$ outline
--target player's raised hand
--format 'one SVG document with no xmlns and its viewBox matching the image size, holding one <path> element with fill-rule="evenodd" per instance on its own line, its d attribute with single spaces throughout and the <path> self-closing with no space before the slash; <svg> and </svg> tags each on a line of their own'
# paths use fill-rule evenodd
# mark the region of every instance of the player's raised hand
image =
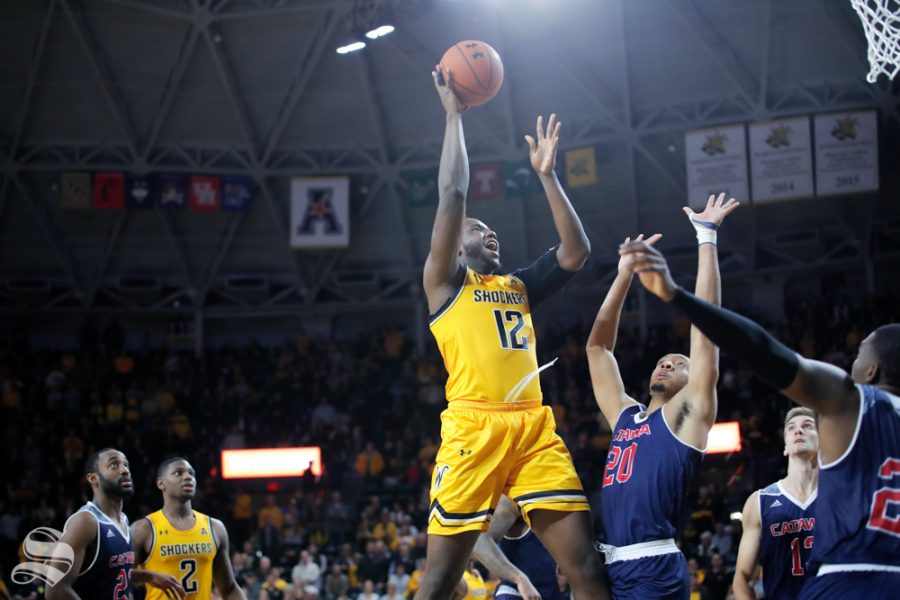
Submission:
<svg viewBox="0 0 900 600">
<path fill-rule="evenodd" d="M 555 167 L 556 156 L 559 140 L 559 134 L 561 123 L 557 121 L 556 114 L 551 114 L 545 131 L 543 124 L 543 116 L 537 116 L 536 132 L 537 138 L 526 134 L 525 139 L 529 146 L 530 160 L 533 167 L 540 176 L 548 176 L 552 174 Z"/>
<path fill-rule="evenodd" d="M 633 271 L 634 254 L 628 254 L 626 255 L 621 255 L 618 265 L 618 272 L 621 274 L 632 273 Z M 645 241 L 644 236 L 643 234 L 639 234 L 634 240 L 636 242 L 644 241 L 649 245 L 653 245 L 662 238 L 662 234 L 658 233 L 651 236 Z M 632 242 L 631 237 L 626 237 L 621 246 L 626 246 Z"/>
<path fill-rule="evenodd" d="M 665 301 L 671 300 L 677 288 L 666 261 L 661 252 L 645 241 L 633 241 L 620 246 L 619 252 L 621 257 L 628 257 L 633 271 L 638 274 L 641 284 L 649 291 Z"/>
<path fill-rule="evenodd" d="M 468 107 L 462 104 L 458 99 L 452 90 L 450 85 L 453 76 L 451 70 L 442 68 L 441 65 L 436 65 L 435 69 L 432 73 L 435 85 L 445 111 L 449 114 L 460 114 L 466 111 Z"/>
<path fill-rule="evenodd" d="M 695 227 L 700 226 L 704 226 L 714 230 L 720 226 L 726 216 L 740 206 L 741 203 L 732 198 L 725 201 L 725 193 L 720 193 L 718 196 L 710 195 L 705 208 L 702 212 L 696 213 L 689 207 L 684 207 L 683 210 Z"/>
</svg>

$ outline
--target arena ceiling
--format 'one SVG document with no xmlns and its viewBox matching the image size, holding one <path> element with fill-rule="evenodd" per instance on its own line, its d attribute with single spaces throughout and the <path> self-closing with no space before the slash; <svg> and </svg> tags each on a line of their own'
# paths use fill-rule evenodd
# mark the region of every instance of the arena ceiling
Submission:
<svg viewBox="0 0 900 600">
<path fill-rule="evenodd" d="M 684 130 L 701 126 L 857 108 L 877 108 L 882 122 L 881 158 L 896 157 L 899 94 L 889 82 L 866 83 L 866 43 L 857 16 L 843 0 L 105 0 L 1 0 L 0 5 L 0 161 L 0 312 L 105 311 L 250 315 L 295 311 L 347 311 L 409 306 L 421 299 L 420 274 L 430 236 L 433 207 L 409 207 L 403 173 L 437 165 L 444 121 L 429 74 L 445 48 L 462 39 L 481 39 L 495 46 L 505 61 L 506 79 L 498 98 L 464 117 L 471 161 L 522 161 L 527 153 L 521 136 L 533 130 L 536 115 L 557 112 L 563 121 L 563 148 L 597 145 L 600 185 L 571 191 L 594 247 L 588 276 L 579 278 L 581 288 L 595 290 L 610 278 L 617 241 L 634 231 L 665 233 L 664 246 L 693 270 L 693 234 L 678 210 L 685 202 Z M 837 262 L 858 263 L 898 243 L 900 208 L 884 194 L 745 208 L 728 228 L 721 247 L 725 273 L 805 269 Z M 60 172 L 72 170 L 250 175 L 259 189 L 249 214 L 60 210 L 57 195 Z M 287 247 L 287 201 L 290 176 L 351 174 L 352 243 L 348 249 L 299 252 Z M 552 245 L 554 235 L 545 203 L 539 197 L 474 204 L 471 211 L 498 231 L 507 265 L 520 264 Z M 369 27 L 388 20 L 397 30 L 356 53 L 339 55 L 334 50 Z M 883 169 L 882 190 L 897 190 L 894 169 Z"/>
</svg>

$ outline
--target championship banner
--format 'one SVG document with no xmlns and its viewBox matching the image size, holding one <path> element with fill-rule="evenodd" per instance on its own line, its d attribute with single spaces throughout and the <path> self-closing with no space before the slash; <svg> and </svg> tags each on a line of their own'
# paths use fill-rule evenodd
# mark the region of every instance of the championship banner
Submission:
<svg viewBox="0 0 900 600">
<path fill-rule="evenodd" d="M 222 179 L 222 186 L 221 209 L 225 212 L 230 212 L 245 213 L 249 212 L 254 185 L 253 179 L 249 177 L 233 176 L 224 176 Z"/>
<path fill-rule="evenodd" d="M 332 178 L 293 178 L 291 185 L 291 218 L 290 243 L 292 248 L 313 248 L 346 247 L 349 243 L 350 218 L 349 211 L 349 180 L 346 176 Z"/>
<path fill-rule="evenodd" d="M 408 190 L 408 203 L 410 207 L 420 207 L 437 205 L 439 197 L 437 186 L 437 170 L 427 170 L 408 173 L 404 175 Z"/>
<path fill-rule="evenodd" d="M 155 198 L 152 192 L 152 178 L 148 175 L 131 175 L 126 180 L 126 206 L 130 209 L 150 209 L 154 207 L 155 203 Z"/>
<path fill-rule="evenodd" d="M 124 208 L 124 198 L 125 178 L 123 173 L 115 173 L 99 172 L 94 174 L 93 197 L 93 207 L 100 209 L 120 209 Z"/>
<path fill-rule="evenodd" d="M 521 161 L 523 162 L 503 164 L 503 171 L 504 196 L 510 198 L 526 198 L 534 192 L 536 185 L 536 174 L 528 161 Z"/>
<path fill-rule="evenodd" d="M 87 173 L 62 173 L 60 180 L 60 206 L 64 209 L 87 209 L 91 208 L 92 198 L 91 174 Z"/>
<path fill-rule="evenodd" d="M 158 179 L 159 207 L 166 210 L 182 210 L 187 207 L 188 191 L 188 179 L 186 175 L 176 174 L 161 174 Z"/>
<path fill-rule="evenodd" d="M 221 195 L 220 196 L 221 186 L 219 177 L 215 176 L 194 175 L 190 177 L 189 186 L 190 193 L 189 198 L 189 207 L 191 211 L 200 212 L 215 212 L 219 210 Z"/>
<path fill-rule="evenodd" d="M 762 202 L 812 196 L 814 192 L 813 183 L 812 148 L 809 118 L 805 116 L 750 124 L 749 128 L 752 193 L 754 202 Z"/>
<path fill-rule="evenodd" d="M 722 193 L 741 201 L 746 201 L 749 197 L 749 191 L 745 129 L 743 123 L 714 128 L 687 131 L 685 135 L 685 144 L 688 188 L 688 203 L 694 208 L 705 207 L 708 196 Z"/>
<path fill-rule="evenodd" d="M 495 199 L 501 197 L 503 190 L 503 184 L 500 164 L 476 164 L 470 166 L 470 181 L 468 194 L 471 199 L 477 201 Z"/>
<path fill-rule="evenodd" d="M 597 169 L 595 151 L 593 146 L 581 148 L 565 151 L 566 176 L 567 186 L 571 188 L 583 187 L 596 184 L 598 183 Z"/>
<path fill-rule="evenodd" d="M 873 111 L 841 113 L 814 116 L 814 123 L 816 150 L 816 177 L 817 191 L 819 195 L 829 195 L 870 191 L 877 191 L 879 187 L 877 123 L 877 113 Z"/>
</svg>

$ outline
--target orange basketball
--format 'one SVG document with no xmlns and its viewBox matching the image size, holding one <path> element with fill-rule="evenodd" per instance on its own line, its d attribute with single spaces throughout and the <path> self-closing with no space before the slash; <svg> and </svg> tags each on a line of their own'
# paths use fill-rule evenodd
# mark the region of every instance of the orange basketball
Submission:
<svg viewBox="0 0 900 600">
<path fill-rule="evenodd" d="M 480 106 L 494 97 L 499 90 L 503 81 L 504 69 L 498 53 L 489 45 L 481 41 L 467 40 L 456 44 L 446 51 L 440 61 L 440 66 L 445 70 L 449 69 L 452 73 L 452 88 L 459 101 L 467 106 Z"/>
</svg>

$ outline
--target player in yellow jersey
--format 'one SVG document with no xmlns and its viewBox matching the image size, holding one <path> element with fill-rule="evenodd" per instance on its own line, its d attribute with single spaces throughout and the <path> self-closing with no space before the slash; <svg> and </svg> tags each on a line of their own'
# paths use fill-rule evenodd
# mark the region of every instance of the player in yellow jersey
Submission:
<svg viewBox="0 0 900 600">
<path fill-rule="evenodd" d="M 213 583 L 224 600 L 247 600 L 235 579 L 230 561 L 228 534 L 222 522 L 191 509 L 196 487 L 195 471 L 188 461 L 182 458 L 169 458 L 160 465 L 157 475 L 157 486 L 163 494 L 163 508 L 134 523 L 131 530 L 136 563 L 142 568 L 174 576 L 179 580 L 188 600 L 210 600 Z M 160 600 L 168 597 L 162 592 L 148 586 L 146 600 Z"/>
<path fill-rule="evenodd" d="M 507 274 L 502 270 L 497 235 L 481 221 L 466 216 L 466 196 L 469 174 L 462 124 L 463 107 L 446 84 L 452 74 L 438 69 L 432 75 L 446 113 L 446 127 L 438 178 L 439 202 L 423 276 L 432 330 L 449 374 L 446 391 L 449 406 L 442 414 L 442 441 L 436 460 L 431 490 L 426 569 L 417 599 L 447 600 L 462 576 L 475 542 L 487 526 L 502 493 L 516 501 L 528 523 L 569 579 L 577 598 L 596 600 L 608 598 L 599 557 L 593 547 L 588 503 L 570 456 L 558 434 L 550 407 L 543 407 L 531 310 L 565 285 L 583 265 L 590 252 L 587 237 L 554 172 L 560 127 L 553 114 L 545 129 L 539 116 L 536 139 L 527 136 L 532 164 L 544 188 L 560 242 L 531 265 Z"/>
</svg>

